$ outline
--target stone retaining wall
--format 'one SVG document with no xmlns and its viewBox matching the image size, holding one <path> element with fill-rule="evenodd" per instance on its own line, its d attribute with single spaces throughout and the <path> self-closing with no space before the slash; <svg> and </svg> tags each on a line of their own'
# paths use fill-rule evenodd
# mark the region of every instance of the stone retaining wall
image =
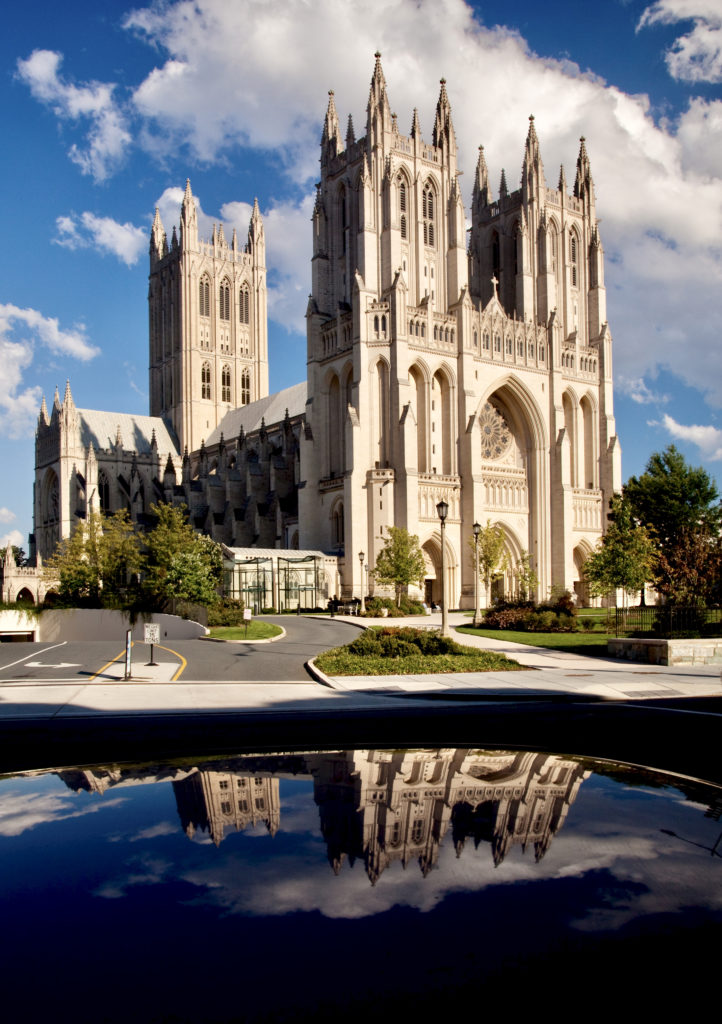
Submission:
<svg viewBox="0 0 722 1024">
<path fill-rule="evenodd" d="M 615 658 L 661 665 L 722 665 L 722 638 L 702 639 L 659 639 L 616 638 L 607 640 L 608 654 Z"/>
</svg>

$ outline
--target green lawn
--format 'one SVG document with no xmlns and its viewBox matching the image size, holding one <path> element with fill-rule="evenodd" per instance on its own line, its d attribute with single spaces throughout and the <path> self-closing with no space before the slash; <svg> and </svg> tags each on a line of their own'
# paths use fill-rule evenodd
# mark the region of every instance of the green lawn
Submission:
<svg viewBox="0 0 722 1024">
<path fill-rule="evenodd" d="M 457 632 L 533 646 L 563 651 L 574 654 L 603 657 L 607 657 L 607 634 L 599 632 L 588 633 L 581 631 L 570 633 L 549 633 L 506 630 L 476 629 L 471 626 L 461 626 L 456 628 Z"/>
<path fill-rule="evenodd" d="M 257 620 L 251 620 L 248 624 L 247 630 L 245 625 L 241 626 L 215 627 L 210 629 L 209 636 L 214 639 L 231 640 L 258 640 L 274 638 L 282 634 L 281 626 Z"/>
</svg>

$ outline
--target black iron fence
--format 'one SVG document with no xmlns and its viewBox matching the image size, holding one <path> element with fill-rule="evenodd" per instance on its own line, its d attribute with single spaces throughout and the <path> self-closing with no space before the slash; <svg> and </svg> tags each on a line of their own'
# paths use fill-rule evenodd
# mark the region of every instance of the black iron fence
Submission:
<svg viewBox="0 0 722 1024">
<path fill-rule="evenodd" d="M 670 639 L 677 638 L 722 637 L 722 608 L 702 608 L 691 606 L 665 606 L 617 608 L 613 609 L 613 627 L 616 638 L 626 636 Z"/>
</svg>

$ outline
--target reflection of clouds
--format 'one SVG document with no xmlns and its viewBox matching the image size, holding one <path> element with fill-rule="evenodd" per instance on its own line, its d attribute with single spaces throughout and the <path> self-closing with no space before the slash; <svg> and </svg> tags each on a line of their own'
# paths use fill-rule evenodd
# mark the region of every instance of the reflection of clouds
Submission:
<svg viewBox="0 0 722 1024">
<path fill-rule="evenodd" d="M 280 824 L 279 829 L 283 832 L 298 834 L 310 833 L 318 836 L 319 828 L 319 811 L 314 802 L 309 800 L 308 793 L 299 792 L 289 796 L 284 796 L 282 791 Z"/>
<path fill-rule="evenodd" d="M 172 865 L 170 861 L 145 856 L 130 859 L 129 865 L 138 865 L 138 870 L 115 880 L 110 880 L 94 891 L 94 895 L 109 899 L 117 899 L 126 895 L 128 889 L 136 886 L 157 884 L 168 880 L 169 871 Z"/>
<path fill-rule="evenodd" d="M 134 833 L 128 834 L 117 833 L 107 836 L 108 842 L 114 843 L 125 842 L 137 842 L 173 834 L 177 834 L 179 830 L 177 824 L 170 821 L 162 821 L 157 824 L 140 830 Z"/>
<path fill-rule="evenodd" d="M 7 837 L 20 835 L 24 832 L 39 825 L 82 816 L 119 805 L 125 802 L 124 798 L 117 798 L 101 802 L 88 802 L 78 807 L 76 798 L 69 794 L 28 794 L 11 791 L 0 796 L 0 834 Z"/>
</svg>

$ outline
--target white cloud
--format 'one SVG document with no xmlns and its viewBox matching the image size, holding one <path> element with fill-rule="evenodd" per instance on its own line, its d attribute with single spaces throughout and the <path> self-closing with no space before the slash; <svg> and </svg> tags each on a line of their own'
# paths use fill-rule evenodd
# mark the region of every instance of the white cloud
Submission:
<svg viewBox="0 0 722 1024">
<path fill-rule="evenodd" d="M 670 74 L 676 79 L 689 82 L 708 82 L 717 83 L 722 81 L 722 11 L 718 0 L 659 0 L 644 10 L 638 24 L 638 30 L 656 24 L 675 24 L 682 21 L 693 21 L 693 27 L 690 31 L 678 37 L 664 56 Z"/>
<path fill-rule="evenodd" d="M 3 794 L 0 800 L 0 836 L 13 837 L 39 825 L 70 818 L 79 817 L 102 810 L 116 807 L 124 802 L 123 798 L 119 798 L 97 802 L 85 802 L 79 807 L 74 797 L 63 794 L 22 793 L 12 790 Z"/>
<path fill-rule="evenodd" d="M 36 99 L 49 106 L 60 120 L 74 122 L 89 120 L 90 124 L 83 148 L 74 143 L 69 150 L 70 157 L 81 169 L 82 173 L 92 175 L 96 181 L 102 181 L 111 175 L 121 162 L 131 141 L 125 117 L 114 98 L 115 84 L 94 81 L 77 85 L 61 77 L 58 72 L 63 59 L 59 52 L 35 49 L 28 58 L 17 62 L 18 76 L 29 88 Z"/>
<path fill-rule="evenodd" d="M 16 514 L 6 507 L 2 506 L 4 507 L 0 507 L 0 523 L 7 523 L 11 522 L 16 518 Z"/>
<path fill-rule="evenodd" d="M 0 549 L 5 549 L 8 544 L 21 547 L 25 544 L 26 538 L 19 530 L 13 529 L 0 537 Z"/>
<path fill-rule="evenodd" d="M 35 347 L 39 344 L 53 352 L 88 361 L 101 351 L 89 342 L 82 325 L 69 330 L 61 330 L 57 319 L 46 317 L 34 309 L 21 309 L 11 304 L 0 304 L 0 364 L 4 368 L 0 378 L 0 434 L 10 438 L 23 437 L 32 431 L 36 422 L 41 399 L 41 389 L 38 385 L 23 386 L 23 377 L 33 361 Z M 11 338 L 21 332 L 24 336 Z"/>
<path fill-rule="evenodd" d="M 699 448 L 705 458 L 711 461 L 722 460 L 722 429 L 709 425 L 684 425 L 677 422 L 670 416 L 665 414 L 663 418 L 663 424 L 667 431 L 676 439 L 693 443 Z"/>
<path fill-rule="evenodd" d="M 639 377 L 635 378 L 631 378 L 620 376 L 615 381 L 615 385 L 617 392 L 626 395 L 638 404 L 662 404 L 669 401 L 669 396 L 652 391 L 643 379 Z"/>
<path fill-rule="evenodd" d="M 53 241 L 57 244 L 72 250 L 80 248 L 93 248 L 102 253 L 108 253 L 115 256 L 128 266 L 134 265 L 148 246 L 148 231 L 144 228 L 135 226 L 128 222 L 122 224 L 110 217 L 99 217 L 87 211 L 78 216 L 74 214 L 61 216 L 56 219 L 57 236 Z"/>
</svg>

